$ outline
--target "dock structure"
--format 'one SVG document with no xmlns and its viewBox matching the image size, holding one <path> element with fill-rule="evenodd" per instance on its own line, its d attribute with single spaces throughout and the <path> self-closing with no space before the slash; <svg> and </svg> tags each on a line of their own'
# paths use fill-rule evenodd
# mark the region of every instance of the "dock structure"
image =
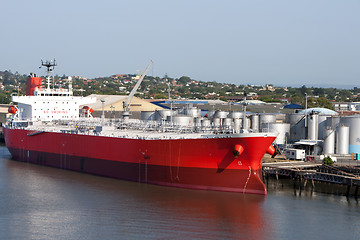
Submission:
<svg viewBox="0 0 360 240">
<path fill-rule="evenodd" d="M 350 194 L 351 187 L 355 187 L 355 197 L 359 196 L 358 195 L 358 191 L 360 186 L 360 168 L 356 166 L 336 166 L 319 164 L 315 163 L 301 162 L 288 162 L 284 163 L 263 163 L 263 176 L 266 177 L 271 176 L 275 176 L 277 180 L 279 176 L 288 177 L 298 181 L 300 185 L 306 186 L 307 182 L 311 182 L 314 187 L 314 181 L 336 184 L 347 186 L 347 190 L 346 195 Z"/>
</svg>

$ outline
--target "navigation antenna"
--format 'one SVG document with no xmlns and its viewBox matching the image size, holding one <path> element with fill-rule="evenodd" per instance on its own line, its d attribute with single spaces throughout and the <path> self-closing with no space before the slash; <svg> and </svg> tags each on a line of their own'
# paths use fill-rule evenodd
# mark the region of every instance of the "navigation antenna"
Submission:
<svg viewBox="0 0 360 240">
<path fill-rule="evenodd" d="M 243 127 L 242 132 L 246 133 L 248 132 L 247 125 L 246 111 L 246 107 L 248 104 L 246 101 L 247 94 L 248 93 L 244 92 L 243 108 Z"/>
<path fill-rule="evenodd" d="M 171 125 L 173 122 L 173 100 L 171 98 L 171 92 L 170 81 L 168 80 L 168 76 L 169 75 L 165 74 L 165 81 L 167 82 L 168 88 L 168 98 L 170 102 L 170 111 L 171 109 L 170 121 Z"/>
<path fill-rule="evenodd" d="M 46 78 L 47 82 L 47 89 L 50 89 L 50 74 L 54 69 L 55 66 L 57 66 L 56 61 L 55 59 L 51 60 L 47 60 L 44 62 L 41 58 L 41 66 L 39 68 L 43 67 L 43 66 L 47 68 L 47 74 Z"/>
</svg>

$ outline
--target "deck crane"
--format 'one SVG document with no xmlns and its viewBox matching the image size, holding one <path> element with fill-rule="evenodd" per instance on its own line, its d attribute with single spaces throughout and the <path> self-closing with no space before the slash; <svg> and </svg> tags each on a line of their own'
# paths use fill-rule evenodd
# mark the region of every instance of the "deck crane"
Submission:
<svg viewBox="0 0 360 240">
<path fill-rule="evenodd" d="M 144 78 L 151 65 L 154 62 L 151 60 L 144 72 L 140 75 L 139 79 L 132 90 L 127 98 L 123 103 L 123 111 L 122 115 L 124 120 L 125 120 L 129 119 L 129 115 L 130 115 L 129 111 L 132 99 Z"/>
</svg>

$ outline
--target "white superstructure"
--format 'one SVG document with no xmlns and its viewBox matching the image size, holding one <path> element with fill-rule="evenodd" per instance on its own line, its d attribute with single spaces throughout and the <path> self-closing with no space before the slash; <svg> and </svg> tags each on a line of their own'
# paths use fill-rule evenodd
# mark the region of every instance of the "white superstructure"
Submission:
<svg viewBox="0 0 360 240">
<path fill-rule="evenodd" d="M 12 101 L 18 103 L 18 110 L 14 116 L 15 120 L 32 122 L 39 121 L 68 120 L 75 120 L 79 119 L 79 106 L 81 105 L 95 103 L 97 98 L 89 97 L 73 96 L 72 85 L 72 78 L 68 77 L 68 89 L 55 89 L 50 87 L 52 78 L 51 79 L 50 73 L 56 64 L 54 59 L 53 63 L 52 61 L 42 62 L 42 66 L 47 67 L 47 88 L 41 88 L 41 79 L 34 74 L 30 74 L 28 81 L 28 88 L 32 89 L 24 96 L 12 96 Z"/>
<path fill-rule="evenodd" d="M 96 98 L 72 96 L 72 91 L 70 95 L 52 95 L 58 92 L 54 91 L 50 91 L 49 94 L 42 95 L 26 96 L 12 96 L 12 101 L 18 103 L 18 110 L 19 108 L 18 116 L 19 120 L 34 121 L 41 121 L 64 120 L 70 120 L 79 118 L 79 106 L 96 102 Z M 37 91 L 40 93 L 42 91 Z"/>
</svg>

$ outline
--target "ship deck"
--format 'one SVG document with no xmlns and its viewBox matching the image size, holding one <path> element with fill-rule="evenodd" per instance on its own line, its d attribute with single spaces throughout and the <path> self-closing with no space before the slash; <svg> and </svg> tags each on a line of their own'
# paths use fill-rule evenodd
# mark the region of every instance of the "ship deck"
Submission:
<svg viewBox="0 0 360 240">
<path fill-rule="evenodd" d="M 167 124 L 163 124 L 153 121 L 133 121 L 127 122 L 96 119 L 92 119 L 92 121 L 85 119 L 86 120 L 74 121 L 37 122 L 33 122 L 30 124 L 26 124 L 26 127 L 22 127 L 18 124 L 14 124 L 9 128 L 21 128 L 32 132 L 32 134 L 36 134 L 46 132 L 53 132 L 73 134 L 88 135 L 120 138 L 141 139 L 150 140 L 173 139 L 189 139 L 212 138 L 237 138 L 250 137 L 277 136 L 273 133 L 259 133 L 247 132 L 237 133 L 231 128 L 224 129 L 217 127 L 212 127 L 202 128 L 194 126 L 176 126 Z"/>
</svg>

